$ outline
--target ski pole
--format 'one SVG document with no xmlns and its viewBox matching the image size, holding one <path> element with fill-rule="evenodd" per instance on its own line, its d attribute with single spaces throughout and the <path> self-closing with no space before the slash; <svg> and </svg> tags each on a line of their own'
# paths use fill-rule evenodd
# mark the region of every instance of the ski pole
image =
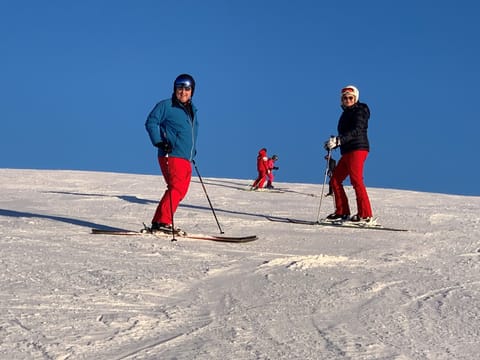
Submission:
<svg viewBox="0 0 480 360">
<path fill-rule="evenodd" d="M 169 158 L 168 153 L 165 155 L 166 159 L 167 178 L 168 180 L 167 187 L 169 194 L 170 210 L 171 214 L 172 226 L 172 237 L 171 241 L 173 242 L 177 241 L 175 237 L 174 215 L 173 210 L 172 190 L 171 185 L 171 181 L 169 165 Z"/>
<path fill-rule="evenodd" d="M 328 152 L 326 159 L 326 163 L 327 163 L 325 171 L 324 179 L 322 187 L 321 193 L 318 210 L 317 217 L 317 222 L 321 221 L 320 220 L 320 213 L 322 202 L 322 200 L 324 196 L 324 190 L 327 179 L 328 172 L 329 170 L 329 166 L 331 155 L 331 149 L 329 149 Z"/>
<path fill-rule="evenodd" d="M 215 211 L 213 207 L 205 187 L 204 183 L 200 174 L 198 170 L 198 168 L 194 160 L 192 160 L 192 162 L 194 166 L 199 179 L 202 186 L 204 192 L 208 201 L 209 205 L 211 209 L 216 222 L 220 232 L 220 234 L 224 234 L 224 232 L 221 227 L 216 215 Z"/>
</svg>

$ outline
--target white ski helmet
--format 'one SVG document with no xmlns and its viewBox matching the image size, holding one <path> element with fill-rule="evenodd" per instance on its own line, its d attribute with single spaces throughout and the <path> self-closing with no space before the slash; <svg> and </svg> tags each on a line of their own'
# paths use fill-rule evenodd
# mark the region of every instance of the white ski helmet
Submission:
<svg viewBox="0 0 480 360">
<path fill-rule="evenodd" d="M 342 97 L 345 95 L 353 95 L 355 98 L 355 102 L 356 104 L 359 100 L 359 90 L 353 85 L 348 85 L 341 89 L 341 103 L 342 101 Z"/>
</svg>

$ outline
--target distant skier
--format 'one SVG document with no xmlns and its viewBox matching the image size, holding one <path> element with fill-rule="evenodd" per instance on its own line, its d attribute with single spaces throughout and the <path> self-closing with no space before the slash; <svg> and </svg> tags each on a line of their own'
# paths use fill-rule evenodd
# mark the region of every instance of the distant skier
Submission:
<svg viewBox="0 0 480 360">
<path fill-rule="evenodd" d="M 258 174 L 257 178 L 254 182 L 251 187 L 251 190 L 255 190 L 262 189 L 266 180 L 266 176 L 268 172 L 268 161 L 267 150 L 266 148 L 262 148 L 261 150 L 260 148 L 257 158 L 257 168 Z"/>
<path fill-rule="evenodd" d="M 330 182 L 334 195 L 336 208 L 334 213 L 330 214 L 327 218 L 329 220 L 344 220 L 348 219 L 355 222 L 364 222 L 368 223 L 372 221 L 372 211 L 368 195 L 363 180 L 363 174 L 364 164 L 369 152 L 369 142 L 367 134 L 368 122 L 370 115 L 369 107 L 364 103 L 359 102 L 359 91 L 355 86 L 349 85 L 341 90 L 341 106 L 343 110 L 337 126 L 338 136 L 332 137 L 324 143 L 325 149 L 330 150 L 340 147 L 341 157 L 333 172 L 333 175 Z M 347 197 L 342 183 L 348 176 L 350 177 L 350 181 L 355 191 L 357 204 L 357 209 L 358 213 L 350 218 L 350 209 Z"/>
<path fill-rule="evenodd" d="M 275 167 L 275 163 L 278 159 L 278 157 L 277 155 L 273 155 L 272 157 L 268 159 L 267 164 L 267 183 L 266 188 L 271 189 L 275 188 L 274 187 L 273 185 L 274 177 L 273 170 L 277 170 L 280 168 L 276 166 Z"/>
</svg>

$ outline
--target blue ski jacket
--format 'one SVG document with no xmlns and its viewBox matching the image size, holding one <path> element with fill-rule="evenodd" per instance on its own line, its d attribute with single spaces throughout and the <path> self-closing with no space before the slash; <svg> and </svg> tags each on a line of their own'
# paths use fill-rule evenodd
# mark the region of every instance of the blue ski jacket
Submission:
<svg viewBox="0 0 480 360">
<path fill-rule="evenodd" d="M 156 104 L 148 116 L 145 126 L 151 141 L 154 146 L 161 142 L 167 142 L 172 146 L 172 151 L 168 156 L 183 158 L 192 161 L 196 154 L 196 145 L 198 128 L 197 113 L 197 108 L 191 103 L 191 111 L 184 105 L 179 102 L 173 94 L 172 98 L 163 100 Z M 162 157 L 167 154 L 159 147 L 157 156 Z"/>
</svg>

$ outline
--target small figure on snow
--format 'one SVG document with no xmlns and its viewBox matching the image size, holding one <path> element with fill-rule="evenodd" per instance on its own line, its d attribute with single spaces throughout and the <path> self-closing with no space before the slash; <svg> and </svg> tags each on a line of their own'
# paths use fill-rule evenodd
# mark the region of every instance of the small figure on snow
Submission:
<svg viewBox="0 0 480 360">
<path fill-rule="evenodd" d="M 359 90 L 353 85 L 345 86 L 341 91 L 341 105 L 343 112 L 340 117 L 337 128 L 338 132 L 338 136 L 333 136 L 325 142 L 324 146 L 326 150 L 332 150 L 340 146 L 341 157 L 335 168 L 330 182 L 334 195 L 336 211 L 326 218 L 331 221 L 348 219 L 355 222 L 372 222 L 372 211 L 369 199 L 363 179 L 363 173 L 364 165 L 370 149 L 367 133 L 370 111 L 367 104 L 359 102 Z M 347 197 L 342 183 L 348 176 L 350 177 L 350 181 L 355 191 L 357 204 L 357 209 L 358 213 L 350 218 L 350 209 Z"/>
<path fill-rule="evenodd" d="M 251 187 L 251 190 L 255 190 L 262 189 L 266 180 L 266 176 L 268 171 L 268 161 L 267 150 L 266 148 L 262 148 L 261 150 L 260 148 L 257 158 L 257 168 L 258 174 L 257 178 L 254 182 Z"/>
<path fill-rule="evenodd" d="M 274 188 L 273 183 L 274 177 L 273 170 L 277 170 L 280 168 L 276 166 L 275 167 L 275 163 L 278 159 L 278 157 L 277 155 L 273 155 L 272 157 L 268 159 L 267 164 L 267 169 L 268 167 L 267 174 L 267 183 L 266 188 L 271 189 L 273 189 Z"/>
</svg>

